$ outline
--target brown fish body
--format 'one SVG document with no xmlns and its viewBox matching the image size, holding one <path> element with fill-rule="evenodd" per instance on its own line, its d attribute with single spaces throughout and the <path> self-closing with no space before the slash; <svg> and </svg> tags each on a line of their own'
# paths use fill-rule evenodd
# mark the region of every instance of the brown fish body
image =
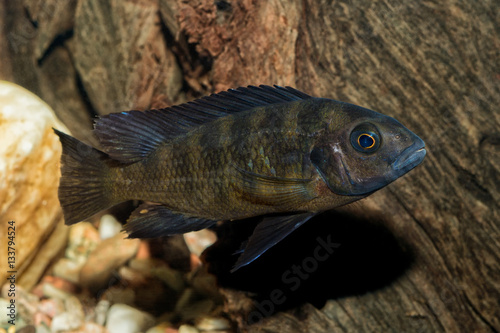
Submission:
<svg viewBox="0 0 500 333">
<path fill-rule="evenodd" d="M 354 105 L 327 99 L 311 97 L 292 88 L 260 86 L 232 90 L 164 110 L 133 111 L 105 116 L 96 123 L 95 132 L 101 142 L 103 153 L 57 131 L 63 145 L 62 172 L 59 195 L 67 225 L 75 223 L 117 203 L 132 199 L 156 203 L 142 205 L 133 213 L 124 228 L 132 237 L 153 237 L 202 229 L 219 220 L 235 220 L 276 213 L 281 216 L 266 218 L 258 225 L 236 265 L 236 269 L 248 264 L 318 212 L 340 206 L 362 198 L 395 180 L 420 163 L 426 154 L 423 141 L 393 118 Z"/>
<path fill-rule="evenodd" d="M 232 220 L 271 213 L 301 211 L 323 211 L 360 199 L 355 196 L 339 196 L 329 190 L 308 157 L 310 151 L 323 131 L 336 129 L 327 129 L 328 124 L 342 124 L 341 119 L 335 119 L 341 113 L 332 112 L 334 108 L 341 108 L 343 104 L 330 100 L 315 98 L 279 105 L 267 106 L 217 119 L 209 124 L 203 125 L 163 145 L 144 160 L 125 167 L 115 167 L 116 175 L 110 178 L 109 186 L 116 189 L 116 197 L 121 201 L 136 199 L 161 203 L 174 211 L 215 220 Z M 272 192 L 272 188 L 263 188 L 262 192 L 271 191 L 258 198 L 246 192 L 239 170 L 243 170 L 260 175 L 285 179 L 295 179 L 308 180 L 309 196 L 291 201 L 278 202 Z M 314 115 L 307 115 L 308 110 L 314 111 Z M 115 186 L 117 182 L 125 186 Z M 323 113 L 317 111 L 325 108 Z"/>
</svg>

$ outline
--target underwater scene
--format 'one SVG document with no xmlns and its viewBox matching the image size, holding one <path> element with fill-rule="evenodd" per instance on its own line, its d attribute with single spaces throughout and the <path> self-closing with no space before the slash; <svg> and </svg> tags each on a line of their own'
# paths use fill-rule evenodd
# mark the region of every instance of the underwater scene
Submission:
<svg viewBox="0 0 500 333">
<path fill-rule="evenodd" d="M 107 0 L 29 1 L 0 2 L 0 246 L 0 332 L 200 333 L 205 332 L 500 332 L 500 80 L 500 2 L 471 2 L 317 1 L 171 0 L 111 1 Z"/>
</svg>

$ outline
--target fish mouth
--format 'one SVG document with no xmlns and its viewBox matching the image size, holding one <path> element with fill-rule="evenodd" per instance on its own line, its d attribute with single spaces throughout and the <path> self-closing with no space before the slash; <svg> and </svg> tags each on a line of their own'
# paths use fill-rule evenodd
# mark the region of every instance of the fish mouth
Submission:
<svg viewBox="0 0 500 333">
<path fill-rule="evenodd" d="M 397 158 L 393 165 L 393 169 L 400 175 L 404 174 L 408 172 L 417 166 L 422 162 L 426 155 L 426 151 L 425 146 L 421 146 L 416 149 L 414 144 L 403 151 L 401 155 Z"/>
</svg>

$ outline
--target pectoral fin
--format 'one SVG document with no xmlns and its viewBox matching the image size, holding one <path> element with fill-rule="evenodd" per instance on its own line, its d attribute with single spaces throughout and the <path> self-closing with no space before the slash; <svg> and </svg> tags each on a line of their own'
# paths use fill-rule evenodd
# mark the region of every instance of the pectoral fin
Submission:
<svg viewBox="0 0 500 333">
<path fill-rule="evenodd" d="M 243 194 L 246 200 L 261 204 L 273 206 L 296 207 L 315 198 L 315 189 L 311 180 L 307 179 L 284 178 L 257 174 L 234 166 L 235 170 L 237 170 L 236 183 Z"/>
<path fill-rule="evenodd" d="M 200 230 L 211 226 L 217 221 L 194 217 L 188 217 L 184 215 L 173 212 L 164 206 L 160 205 L 143 204 L 132 213 L 124 227 L 124 231 L 128 233 L 129 238 L 153 238 L 185 233 Z"/>
<path fill-rule="evenodd" d="M 283 216 L 273 216 L 265 217 L 262 222 L 258 224 L 250 238 L 243 252 L 238 259 L 231 272 L 233 272 L 250 263 L 256 259 L 266 251 L 279 242 L 296 229 L 313 217 L 316 213 L 309 212 L 299 214 Z"/>
</svg>

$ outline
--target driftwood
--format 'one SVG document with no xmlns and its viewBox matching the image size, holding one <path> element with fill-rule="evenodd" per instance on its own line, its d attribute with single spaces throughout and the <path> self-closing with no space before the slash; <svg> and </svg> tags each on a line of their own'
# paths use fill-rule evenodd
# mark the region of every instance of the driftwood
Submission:
<svg viewBox="0 0 500 333">
<path fill-rule="evenodd" d="M 166 106 L 224 89 L 252 84 L 292 85 L 313 95 L 338 99 L 367 107 L 395 117 L 425 140 L 429 152 L 423 164 L 404 178 L 359 203 L 338 212 L 324 213 L 239 275 L 218 277 L 228 300 L 226 312 L 249 332 L 421 332 L 444 331 L 484 332 L 500 330 L 500 93 L 500 5 L 499 1 L 463 2 L 449 1 L 427 2 L 274 0 L 264 1 L 155 0 L 125 1 L 101 0 L 34 1 L 3 1 L 0 5 L 0 78 L 21 84 L 47 101 L 77 138 L 96 144 L 90 130 L 93 116 L 124 110 Z M 222 248 L 236 244 L 218 244 L 205 255 L 212 271 L 220 272 L 217 256 L 229 255 Z M 338 245 L 323 262 L 314 255 L 316 246 L 329 241 Z M 255 302 L 237 288 L 253 292 Z M 301 274 L 293 270 L 294 265 L 302 269 Z"/>
</svg>

